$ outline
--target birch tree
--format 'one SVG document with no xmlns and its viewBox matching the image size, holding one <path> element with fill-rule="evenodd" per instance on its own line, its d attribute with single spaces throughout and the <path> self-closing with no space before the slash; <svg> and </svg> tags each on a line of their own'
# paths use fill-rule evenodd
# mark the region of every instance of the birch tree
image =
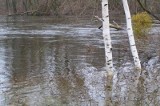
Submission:
<svg viewBox="0 0 160 106">
<path fill-rule="evenodd" d="M 135 68 L 139 70 L 141 70 L 141 66 L 138 54 L 136 47 L 135 42 L 133 31 L 132 27 L 131 16 L 128 4 L 128 1 L 126 0 L 122 0 L 125 13 L 126 17 L 127 27 L 128 36 L 130 45 L 131 52 L 134 60 Z"/>
<path fill-rule="evenodd" d="M 108 4 L 108 0 L 102 0 L 102 13 L 103 27 L 103 36 L 104 40 L 105 52 L 106 68 L 106 69 L 108 73 L 108 75 L 113 76 L 113 68 L 112 55 L 112 51 L 111 38 L 110 34 L 109 19 L 109 15 Z"/>
<path fill-rule="evenodd" d="M 103 29 L 103 35 L 105 50 L 105 55 L 106 65 L 105 65 L 107 73 L 107 78 L 106 89 L 107 87 L 106 92 L 106 103 L 108 106 L 112 106 L 112 90 L 113 74 L 113 68 L 112 55 L 112 51 L 111 38 L 110 34 L 109 19 L 109 13 L 108 4 L 108 0 L 102 0 L 102 13 Z"/>
</svg>

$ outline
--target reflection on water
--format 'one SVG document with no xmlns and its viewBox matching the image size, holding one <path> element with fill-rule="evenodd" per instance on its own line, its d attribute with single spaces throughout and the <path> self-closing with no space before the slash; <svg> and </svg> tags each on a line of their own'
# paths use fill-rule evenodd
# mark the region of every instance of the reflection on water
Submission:
<svg viewBox="0 0 160 106">
<path fill-rule="evenodd" d="M 62 105 L 72 105 L 70 106 L 81 105 L 83 106 L 88 105 L 94 105 L 99 104 L 95 97 L 96 96 L 101 97 L 97 95 L 91 84 L 87 84 L 88 76 L 79 70 L 86 69 L 84 68 L 91 64 L 95 67 L 99 68 L 103 67 L 104 63 L 104 58 L 103 47 L 101 38 L 100 34 L 101 32 L 94 27 L 92 27 L 90 23 L 88 28 L 85 26 L 76 27 L 77 24 L 70 25 L 53 23 L 51 24 L 45 20 L 37 18 L 37 21 L 33 18 L 30 19 L 26 18 L 13 18 L 9 19 L 2 19 L 0 27 L 1 29 L 0 36 L 0 73 L 0 105 L 7 106 L 16 106 L 21 105 L 26 106 L 37 106 Z M 93 90 L 93 94 L 89 93 Z M 41 23 L 37 22 L 38 19 Z M 85 65 L 80 65 L 83 63 Z M 101 84 L 100 86 L 105 86 Z M 103 90 L 104 93 L 104 89 L 100 89 Z"/>
<path fill-rule="evenodd" d="M 104 63 L 105 62 L 104 58 L 103 39 L 102 41 L 101 31 L 96 28 L 97 27 L 94 22 L 84 20 L 79 22 L 79 21 L 73 23 L 73 20 L 67 21 L 60 19 L 58 20 L 51 17 L 40 17 L 42 18 L 34 17 L 26 17 L 8 18 L 2 17 L 0 20 L 0 106 L 54 106 L 63 106 L 97 106 L 97 105 L 101 106 L 105 105 L 105 84 L 106 82 L 105 71 L 103 71 Z M 114 63 L 118 66 L 125 61 L 129 60 L 130 54 L 126 44 L 128 43 L 125 36 L 118 36 L 121 35 L 126 35 L 125 31 L 119 32 L 112 30 L 112 34 L 114 50 Z"/>
</svg>

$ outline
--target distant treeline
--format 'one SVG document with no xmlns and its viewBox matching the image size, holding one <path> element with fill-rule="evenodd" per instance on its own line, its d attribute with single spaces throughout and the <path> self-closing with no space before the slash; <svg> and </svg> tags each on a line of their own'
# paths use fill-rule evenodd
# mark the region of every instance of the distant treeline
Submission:
<svg viewBox="0 0 160 106">
<path fill-rule="evenodd" d="M 33 15 L 37 16 L 50 15 L 58 16 L 67 15 L 84 16 L 89 15 L 97 15 L 101 14 L 101 0 L 0 0 L 0 14 L 9 15 Z M 159 14 L 160 14 L 160 0 L 140 0 L 145 7 L 154 13 Z M 110 12 L 115 13 L 122 13 L 123 11 L 121 0 L 109 0 L 110 6 Z M 130 7 L 132 13 L 136 13 L 142 11 L 142 10 L 138 3 L 137 4 L 137 0 L 128 0 Z"/>
</svg>

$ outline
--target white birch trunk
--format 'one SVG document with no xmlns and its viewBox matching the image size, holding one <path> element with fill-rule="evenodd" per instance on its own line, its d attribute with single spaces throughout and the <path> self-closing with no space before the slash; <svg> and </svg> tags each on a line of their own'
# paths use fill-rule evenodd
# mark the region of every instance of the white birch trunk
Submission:
<svg viewBox="0 0 160 106">
<path fill-rule="evenodd" d="M 126 17 L 127 25 L 127 29 L 129 40 L 131 51 L 134 61 L 135 67 L 136 69 L 141 70 L 141 66 L 138 54 L 136 47 L 135 42 L 133 31 L 132 27 L 131 16 L 128 4 L 128 1 L 126 0 L 122 0 L 125 13 Z"/>
<path fill-rule="evenodd" d="M 112 106 L 112 90 L 113 70 L 112 54 L 112 50 L 111 39 L 110 33 L 109 20 L 109 13 L 108 4 L 108 0 L 102 0 L 102 11 L 103 27 L 103 35 L 104 41 L 105 51 L 105 55 L 106 65 L 105 65 L 107 73 L 107 78 L 106 89 L 107 87 L 106 92 L 106 105 L 111 106 Z"/>
<path fill-rule="evenodd" d="M 106 69 L 108 73 L 108 75 L 114 76 L 113 75 L 113 68 L 112 55 L 112 51 L 111 38 L 110 34 L 109 19 L 109 15 L 108 4 L 108 0 L 102 0 L 102 12 L 103 26 L 103 36 L 104 40 L 105 52 L 106 68 Z"/>
</svg>

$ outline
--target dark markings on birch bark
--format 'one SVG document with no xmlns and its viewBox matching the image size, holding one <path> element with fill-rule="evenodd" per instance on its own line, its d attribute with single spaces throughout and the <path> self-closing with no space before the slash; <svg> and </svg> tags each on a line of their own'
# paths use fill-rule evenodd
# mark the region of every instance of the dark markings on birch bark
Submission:
<svg viewBox="0 0 160 106">
<path fill-rule="evenodd" d="M 103 28 L 102 27 L 102 25 L 97 28 L 99 29 Z"/>
<path fill-rule="evenodd" d="M 109 4 L 104 4 L 104 6 L 107 6 Z"/>
<path fill-rule="evenodd" d="M 109 62 L 113 60 L 111 60 L 106 61 Z"/>
<path fill-rule="evenodd" d="M 126 29 L 129 30 L 131 30 L 131 28 Z"/>
<path fill-rule="evenodd" d="M 108 17 L 109 17 L 109 15 L 105 16 Z"/>
<path fill-rule="evenodd" d="M 127 18 L 130 19 L 132 18 Z"/>
<path fill-rule="evenodd" d="M 112 51 L 112 48 L 110 48 L 110 51 Z"/>
<path fill-rule="evenodd" d="M 136 44 L 132 45 L 130 46 L 136 46 L 134 45 Z M 135 52 L 135 51 L 134 50 L 134 52 Z"/>
</svg>

